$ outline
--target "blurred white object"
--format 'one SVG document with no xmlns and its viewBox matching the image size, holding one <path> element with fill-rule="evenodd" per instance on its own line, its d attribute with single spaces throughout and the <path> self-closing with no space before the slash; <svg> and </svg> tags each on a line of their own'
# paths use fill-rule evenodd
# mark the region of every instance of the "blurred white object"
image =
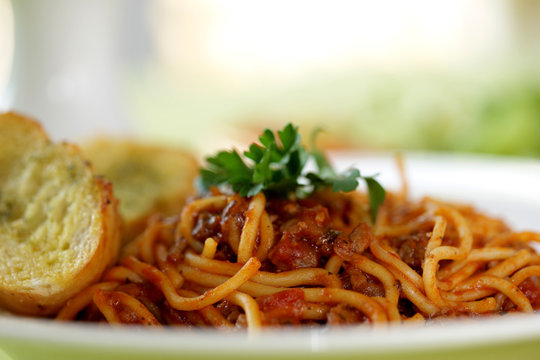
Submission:
<svg viewBox="0 0 540 360">
<path fill-rule="evenodd" d="M 0 0 L 0 112 L 6 109 L 9 102 L 9 98 L 7 92 L 7 86 L 13 58 L 13 48 L 14 44 L 13 37 L 14 29 L 13 14 L 10 2 L 9 0 Z"/>
<path fill-rule="evenodd" d="M 122 64 L 120 53 L 120 29 L 125 1 L 93 0 L 51 0 L 47 1 L 29 0 L 12 0 L 15 16 L 15 56 L 11 90 L 13 98 L 10 108 L 39 119 L 54 139 L 70 139 L 84 137 L 97 132 L 117 133 L 127 131 L 130 127 L 125 114 L 121 88 Z"/>
</svg>

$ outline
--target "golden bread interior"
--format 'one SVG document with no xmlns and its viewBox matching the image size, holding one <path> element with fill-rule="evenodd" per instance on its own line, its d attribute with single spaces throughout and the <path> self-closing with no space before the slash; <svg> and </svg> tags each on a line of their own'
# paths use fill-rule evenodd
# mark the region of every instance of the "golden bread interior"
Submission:
<svg viewBox="0 0 540 360">
<path fill-rule="evenodd" d="M 98 279 L 106 267 L 113 263 L 119 248 L 119 220 L 111 185 L 106 181 L 95 177 L 89 164 L 81 155 L 79 150 L 73 145 L 52 143 L 37 122 L 12 113 L 0 115 L 0 303 L 10 310 L 28 314 L 44 315 L 54 313 L 67 299 Z"/>
<path fill-rule="evenodd" d="M 169 215 L 175 214 L 180 212 L 188 195 L 193 194 L 193 182 L 197 173 L 198 165 L 194 157 L 184 150 L 141 143 L 123 139 L 99 138 L 82 145 L 84 153 L 92 163 L 95 171 L 108 179 L 113 183 L 116 195 L 119 200 L 119 210 L 124 222 L 123 236 L 125 241 L 129 241 L 143 230 L 149 217 L 153 214 L 158 213 Z"/>
</svg>

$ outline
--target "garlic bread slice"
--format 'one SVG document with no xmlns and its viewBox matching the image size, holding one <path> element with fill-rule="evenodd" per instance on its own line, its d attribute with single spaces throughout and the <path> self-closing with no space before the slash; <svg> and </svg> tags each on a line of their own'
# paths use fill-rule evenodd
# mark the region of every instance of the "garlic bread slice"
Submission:
<svg viewBox="0 0 540 360">
<path fill-rule="evenodd" d="M 96 138 L 82 145 L 84 155 L 91 161 L 96 173 L 104 176 L 113 183 L 116 196 L 119 200 L 119 210 L 124 225 L 122 233 L 125 242 L 129 241 L 144 230 L 148 219 L 152 214 L 159 213 L 167 215 L 179 214 L 187 197 L 194 192 L 193 181 L 198 172 L 198 164 L 193 155 L 181 149 L 171 147 L 161 146 L 124 139 L 104 138 Z"/>
<path fill-rule="evenodd" d="M 89 164 L 82 156 L 78 148 L 72 145 L 52 143 L 39 124 L 34 121 L 13 113 L 0 114 L 0 304 L 14 312 L 32 315 L 47 315 L 55 312 L 72 296 L 99 279 L 103 271 L 115 261 L 119 245 L 119 217 L 117 211 L 117 202 L 113 196 L 111 184 L 104 179 L 95 177 Z"/>
</svg>

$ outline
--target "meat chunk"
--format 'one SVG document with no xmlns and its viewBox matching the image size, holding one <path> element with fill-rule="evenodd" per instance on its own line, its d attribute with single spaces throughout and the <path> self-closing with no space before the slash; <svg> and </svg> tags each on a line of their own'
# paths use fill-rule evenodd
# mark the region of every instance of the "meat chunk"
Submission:
<svg viewBox="0 0 540 360">
<path fill-rule="evenodd" d="M 275 266 L 278 271 L 285 271 L 300 268 L 320 266 L 332 253 L 333 249 L 333 241 L 336 237 L 336 233 L 330 229 L 330 217 L 326 208 L 319 206 L 312 208 L 303 208 L 291 219 L 283 223 L 280 227 L 281 237 L 269 254 L 269 259 Z"/>
</svg>

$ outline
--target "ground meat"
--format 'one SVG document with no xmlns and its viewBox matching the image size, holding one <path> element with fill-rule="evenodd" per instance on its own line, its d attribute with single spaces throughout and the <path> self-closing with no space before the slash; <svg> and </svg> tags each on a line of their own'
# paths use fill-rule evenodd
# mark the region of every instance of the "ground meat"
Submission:
<svg viewBox="0 0 540 360">
<path fill-rule="evenodd" d="M 333 241 L 336 235 L 330 228 L 330 217 L 326 208 L 319 206 L 312 208 L 303 208 L 297 212 L 293 218 L 281 224 L 279 231 L 282 234 L 277 243 L 270 252 L 269 259 L 273 265 L 275 265 L 277 271 L 285 271 L 300 268 L 321 266 L 326 259 L 333 253 Z"/>
<path fill-rule="evenodd" d="M 183 311 L 177 310 L 173 308 L 166 302 L 161 306 L 161 312 L 167 324 L 171 325 L 193 327 L 201 327 L 207 325 L 205 321 L 202 317 L 199 312 L 195 311 Z"/>
<path fill-rule="evenodd" d="M 348 281 L 347 285 L 350 285 L 350 289 L 361 293 L 367 296 L 374 297 L 374 296 L 385 297 L 385 291 L 384 287 L 378 279 L 358 269 L 353 265 L 349 265 L 345 264 L 345 268 L 344 277 L 346 277 Z"/>
<path fill-rule="evenodd" d="M 520 289 L 530 301 L 532 306 L 534 310 L 540 309 L 540 290 L 539 288 L 531 278 L 529 278 L 522 282 L 519 286 Z"/>
<path fill-rule="evenodd" d="M 192 234 L 195 239 L 203 243 L 208 237 L 221 238 L 221 216 L 219 215 L 207 212 L 201 212 L 197 218 L 195 225 L 192 231 Z"/>
<path fill-rule="evenodd" d="M 361 323 L 367 321 L 367 318 L 361 313 L 355 309 L 350 307 L 346 305 L 341 304 L 334 307 L 328 312 L 327 317 L 327 323 L 330 325 L 339 325 L 356 324 Z"/>
<path fill-rule="evenodd" d="M 271 252 L 269 259 L 275 266 L 278 271 L 285 271 L 299 268 L 316 267 L 319 261 L 317 250 L 305 239 L 295 237 L 289 233 L 286 233 L 281 239 Z"/>
<path fill-rule="evenodd" d="M 272 295 L 259 297 L 257 301 L 261 310 L 265 315 L 265 322 L 270 325 L 274 325 L 286 323 L 291 324 L 300 324 L 305 303 L 304 298 L 304 292 L 300 289 L 294 289 L 285 290 Z"/>
<path fill-rule="evenodd" d="M 238 318 L 241 313 L 241 309 L 237 306 L 226 300 L 223 300 L 216 305 L 216 307 L 222 314 L 226 319 L 232 322 L 235 322 Z"/>
<path fill-rule="evenodd" d="M 422 273 L 422 264 L 424 260 L 425 252 L 429 237 L 428 233 L 419 233 L 417 234 L 409 235 L 392 240 L 392 246 L 397 249 L 398 254 L 403 261 L 420 274 Z"/>
<path fill-rule="evenodd" d="M 148 309 L 161 323 L 166 322 L 162 316 L 160 308 L 165 299 L 163 293 L 152 284 L 150 283 L 143 283 L 139 284 L 133 283 L 126 283 L 128 284 L 123 284 L 118 287 L 117 290 L 125 293 L 135 298 L 145 305 Z"/>
<path fill-rule="evenodd" d="M 409 300 L 405 298 L 400 298 L 398 304 L 398 308 L 399 312 L 407 317 L 411 317 L 416 314 L 418 310 L 414 304 Z"/>
<path fill-rule="evenodd" d="M 249 204 L 248 199 L 235 195 L 223 210 L 217 213 L 213 212 L 204 211 L 199 214 L 194 225 L 192 232 L 192 236 L 202 244 L 207 238 L 211 237 L 219 243 L 216 255 L 216 259 L 234 261 L 236 260 L 236 255 L 231 247 L 233 242 L 237 247 L 245 220 L 245 213 Z"/>
<path fill-rule="evenodd" d="M 365 223 L 361 223 L 347 236 L 342 233 L 337 234 L 336 238 L 334 242 L 334 252 L 344 259 L 349 259 L 356 255 L 361 255 L 369 246 L 372 240 L 372 234 L 371 229 L 369 225 Z"/>
<path fill-rule="evenodd" d="M 164 296 L 162 292 L 151 283 L 143 283 L 139 284 L 135 283 L 129 283 L 123 284 L 116 289 L 123 292 L 136 298 L 140 300 L 145 299 L 150 302 L 154 303 L 158 303 L 164 301 Z"/>
<path fill-rule="evenodd" d="M 245 212 L 247 211 L 249 204 L 245 198 L 235 195 L 223 211 L 222 215 L 221 224 L 222 239 L 224 243 L 231 245 L 231 242 L 238 242 L 245 222 Z"/>
</svg>

